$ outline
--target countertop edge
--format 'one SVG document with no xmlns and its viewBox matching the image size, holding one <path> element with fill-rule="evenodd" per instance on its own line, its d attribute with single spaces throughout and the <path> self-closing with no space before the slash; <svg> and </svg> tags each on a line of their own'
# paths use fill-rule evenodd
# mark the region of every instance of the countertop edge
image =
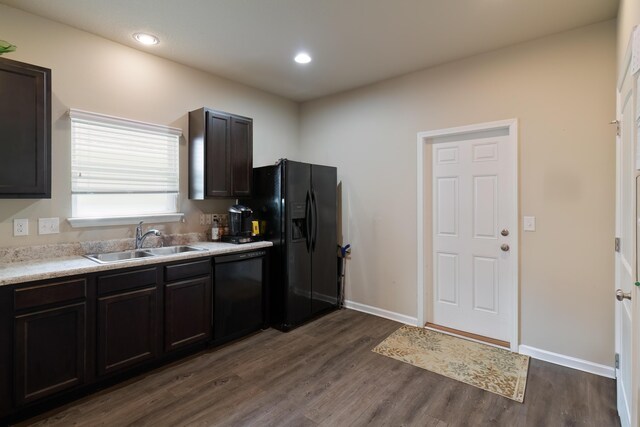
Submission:
<svg viewBox="0 0 640 427">
<path fill-rule="evenodd" d="M 229 243 L 207 242 L 198 242 L 188 244 L 205 250 L 176 254 L 141 258 L 104 264 L 100 264 L 79 255 L 74 256 L 13 263 L 0 267 L 0 287 L 4 286 L 21 284 L 30 282 L 113 270 L 165 263 L 169 262 L 243 252 L 274 246 L 269 240 L 238 245 Z"/>
</svg>

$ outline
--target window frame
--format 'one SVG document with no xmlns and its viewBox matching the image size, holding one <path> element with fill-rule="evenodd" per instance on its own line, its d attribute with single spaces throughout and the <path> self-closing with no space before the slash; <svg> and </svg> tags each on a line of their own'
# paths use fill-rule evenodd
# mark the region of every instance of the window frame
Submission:
<svg viewBox="0 0 640 427">
<path fill-rule="evenodd" d="M 73 120 L 90 122 L 110 126 L 123 127 L 135 131 L 150 132 L 170 135 L 177 138 L 178 149 L 178 154 L 176 160 L 178 169 L 176 172 L 178 179 L 178 186 L 176 206 L 176 212 L 166 213 L 149 213 L 114 215 L 110 216 L 97 216 L 85 217 L 75 216 L 72 205 L 72 217 L 67 219 L 70 224 L 73 228 L 102 226 L 131 225 L 136 224 L 140 221 L 159 223 L 168 222 L 184 222 L 184 213 L 179 212 L 180 208 L 180 174 L 179 165 L 180 161 L 179 150 L 180 139 L 183 134 L 183 129 L 112 116 L 75 109 L 71 109 L 67 112 L 70 119 L 70 125 Z M 71 151 L 73 151 L 74 140 L 70 137 Z M 71 195 L 71 204 L 73 205 L 73 199 L 74 195 L 72 190 Z M 72 176 L 69 177 L 73 180 Z"/>
</svg>

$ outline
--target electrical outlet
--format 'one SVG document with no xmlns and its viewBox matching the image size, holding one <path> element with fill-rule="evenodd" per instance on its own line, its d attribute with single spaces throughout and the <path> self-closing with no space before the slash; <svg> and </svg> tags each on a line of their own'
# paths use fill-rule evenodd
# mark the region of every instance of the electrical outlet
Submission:
<svg viewBox="0 0 640 427">
<path fill-rule="evenodd" d="M 206 214 L 206 225 L 211 225 L 212 223 L 212 214 Z"/>
<path fill-rule="evenodd" d="M 205 225 L 205 214 L 200 214 L 200 225 Z"/>
<path fill-rule="evenodd" d="M 15 219 L 13 220 L 14 230 L 13 235 L 16 236 L 25 236 L 29 234 L 28 225 L 28 219 Z"/>
<path fill-rule="evenodd" d="M 51 218 L 38 218 L 38 232 L 40 235 L 49 234 L 55 234 L 59 233 L 59 217 L 55 217 Z"/>
</svg>

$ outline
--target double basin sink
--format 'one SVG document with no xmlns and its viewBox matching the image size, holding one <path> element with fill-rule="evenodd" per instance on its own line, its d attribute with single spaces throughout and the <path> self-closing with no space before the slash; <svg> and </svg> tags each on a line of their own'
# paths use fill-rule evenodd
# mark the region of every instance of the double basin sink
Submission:
<svg viewBox="0 0 640 427">
<path fill-rule="evenodd" d="M 171 255 L 188 252 L 203 251 L 206 249 L 184 245 L 179 245 L 177 246 L 172 246 L 156 248 L 151 248 L 134 250 L 97 254 L 91 254 L 83 255 L 87 258 L 98 263 L 104 264 L 140 258 Z"/>
</svg>

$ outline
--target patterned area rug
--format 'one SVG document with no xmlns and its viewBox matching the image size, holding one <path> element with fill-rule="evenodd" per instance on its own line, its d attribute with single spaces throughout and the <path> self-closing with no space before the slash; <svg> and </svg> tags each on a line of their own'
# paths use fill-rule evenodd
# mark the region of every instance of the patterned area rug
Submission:
<svg viewBox="0 0 640 427">
<path fill-rule="evenodd" d="M 405 325 L 393 333 L 371 351 L 439 374 L 505 397 L 523 403 L 528 370 L 529 357 L 498 348 L 455 337 L 423 328 L 414 327 Z"/>
</svg>

